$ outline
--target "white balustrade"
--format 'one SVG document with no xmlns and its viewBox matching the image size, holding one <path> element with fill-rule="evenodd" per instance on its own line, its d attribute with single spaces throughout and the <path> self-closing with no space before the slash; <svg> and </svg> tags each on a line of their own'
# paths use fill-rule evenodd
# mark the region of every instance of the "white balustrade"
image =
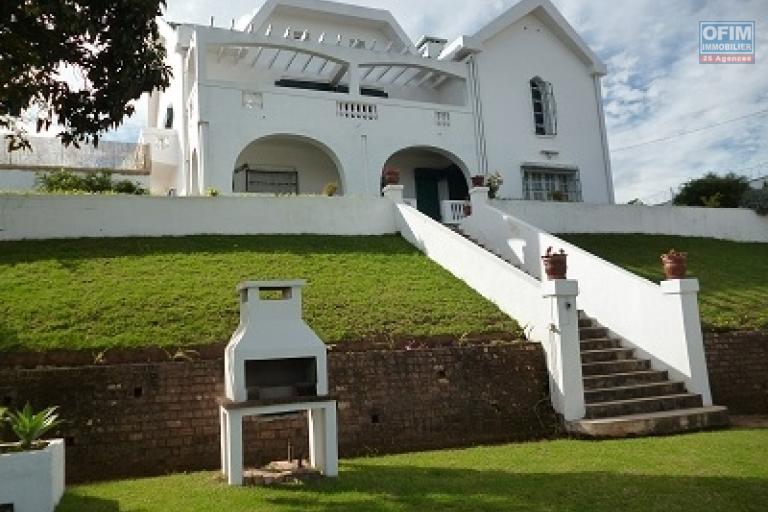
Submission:
<svg viewBox="0 0 768 512">
<path fill-rule="evenodd" d="M 344 118 L 351 119 L 374 120 L 378 120 L 378 110 L 376 105 L 372 104 L 353 101 L 337 101 L 337 116 Z"/>
<path fill-rule="evenodd" d="M 453 225 L 459 224 L 466 216 L 466 212 L 465 207 L 469 206 L 469 202 L 462 200 L 445 200 L 441 202 L 441 218 L 443 223 Z"/>
</svg>

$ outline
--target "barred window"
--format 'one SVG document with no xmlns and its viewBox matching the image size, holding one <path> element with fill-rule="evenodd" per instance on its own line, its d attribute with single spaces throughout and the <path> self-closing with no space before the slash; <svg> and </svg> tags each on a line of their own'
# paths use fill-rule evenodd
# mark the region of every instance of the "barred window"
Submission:
<svg viewBox="0 0 768 512">
<path fill-rule="evenodd" d="M 528 168 L 523 168 L 523 183 L 524 199 L 531 200 L 575 202 L 582 202 L 581 188 L 578 170 L 572 169 Z"/>
<path fill-rule="evenodd" d="M 536 135 L 555 135 L 557 132 L 557 125 L 556 106 L 552 84 L 543 80 L 537 76 L 530 80 L 530 84 L 533 106 L 533 115 Z"/>
<path fill-rule="evenodd" d="M 287 168 L 283 170 L 256 168 L 249 168 L 246 164 L 235 170 L 233 181 L 233 192 L 259 193 L 274 194 L 298 194 L 298 171 Z"/>
</svg>

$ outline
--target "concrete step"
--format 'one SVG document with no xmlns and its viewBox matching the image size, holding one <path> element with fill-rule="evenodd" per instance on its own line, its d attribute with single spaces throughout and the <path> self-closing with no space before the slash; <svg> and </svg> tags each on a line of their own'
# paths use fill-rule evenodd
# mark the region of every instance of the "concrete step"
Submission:
<svg viewBox="0 0 768 512">
<path fill-rule="evenodd" d="M 702 398 L 699 394 L 684 393 L 684 394 L 638 398 L 608 402 L 595 403 L 586 405 L 586 418 L 605 418 L 637 414 L 695 408 L 702 406 Z"/>
<path fill-rule="evenodd" d="M 668 381 L 668 372 L 659 370 L 644 370 L 642 371 L 617 373 L 609 375 L 584 375 L 583 382 L 585 390 L 601 389 L 663 382 Z"/>
<path fill-rule="evenodd" d="M 606 388 L 601 388 L 585 390 L 585 401 L 589 404 L 655 396 L 683 394 L 687 392 L 684 383 L 680 382 L 663 381 L 626 386 L 622 386 Z"/>
<path fill-rule="evenodd" d="M 607 348 L 609 349 L 585 350 L 581 350 L 581 359 L 583 363 L 602 362 L 624 360 L 633 359 L 634 350 L 625 348 Z"/>
<path fill-rule="evenodd" d="M 650 360 L 632 359 L 618 361 L 606 361 L 587 363 L 582 363 L 582 374 L 586 376 L 601 375 L 610 375 L 620 373 L 634 372 L 651 369 Z"/>
<path fill-rule="evenodd" d="M 593 339 L 584 340 L 580 342 L 580 346 L 582 351 L 589 350 L 595 350 L 617 348 L 621 348 L 621 344 L 620 340 L 613 338 L 591 338 Z"/>
<path fill-rule="evenodd" d="M 604 338 L 608 337 L 608 329 L 604 327 L 596 326 L 592 326 L 590 327 L 580 327 L 579 330 L 580 340 L 584 340 L 596 338 Z"/>
<path fill-rule="evenodd" d="M 620 438 L 637 436 L 660 435 L 680 433 L 713 428 L 719 428 L 727 426 L 729 422 L 727 408 L 719 406 L 711 406 L 629 415 L 609 418 L 589 419 L 566 422 L 566 430 L 573 435 L 596 438 Z"/>
<path fill-rule="evenodd" d="M 579 327 L 590 327 L 594 325 L 594 321 L 590 318 L 586 317 L 579 317 Z"/>
</svg>

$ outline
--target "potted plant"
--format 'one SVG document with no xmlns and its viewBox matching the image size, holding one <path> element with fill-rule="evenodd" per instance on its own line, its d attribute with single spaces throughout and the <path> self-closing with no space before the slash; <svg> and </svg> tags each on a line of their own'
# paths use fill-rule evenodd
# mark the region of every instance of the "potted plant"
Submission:
<svg viewBox="0 0 768 512">
<path fill-rule="evenodd" d="M 386 167 L 383 173 L 385 185 L 395 185 L 399 183 L 400 179 L 400 170 L 396 168 Z"/>
<path fill-rule="evenodd" d="M 485 177 L 482 175 L 475 175 L 471 177 L 471 183 L 473 188 L 476 187 L 483 187 L 485 183 Z"/>
<path fill-rule="evenodd" d="M 469 202 L 465 202 L 467 203 L 463 204 L 463 213 L 466 218 L 472 214 L 472 207 L 470 203 Z"/>
<path fill-rule="evenodd" d="M 688 254 L 685 252 L 679 252 L 672 248 L 668 253 L 661 255 L 661 260 L 663 264 L 664 272 L 667 279 L 682 279 L 686 277 L 687 271 L 687 258 Z"/>
<path fill-rule="evenodd" d="M 548 280 L 553 280 L 566 279 L 567 269 L 567 255 L 562 249 L 557 253 L 553 252 L 553 247 L 548 247 L 545 254 L 541 257 L 544 265 L 544 269 Z"/>
<path fill-rule="evenodd" d="M 29 403 L 23 409 L 16 411 L 3 410 L 1 422 L 9 427 L 16 436 L 19 442 L 9 443 L 0 443 L 0 503 L 13 505 L 13 510 L 19 512 L 28 511 L 53 512 L 64 491 L 64 439 L 41 440 L 41 437 L 61 423 L 58 416 L 56 407 L 49 407 L 39 412 L 35 413 Z"/>
</svg>

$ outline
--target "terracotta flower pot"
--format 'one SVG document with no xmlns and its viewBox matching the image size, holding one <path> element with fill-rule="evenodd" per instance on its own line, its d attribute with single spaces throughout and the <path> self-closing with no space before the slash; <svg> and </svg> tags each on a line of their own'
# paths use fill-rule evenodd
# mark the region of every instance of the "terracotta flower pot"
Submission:
<svg viewBox="0 0 768 512">
<path fill-rule="evenodd" d="M 471 177 L 471 182 L 473 187 L 483 187 L 485 183 L 485 177 L 481 175 L 476 175 Z"/>
<path fill-rule="evenodd" d="M 463 213 L 465 217 L 468 216 L 470 216 L 472 213 L 472 208 L 471 204 L 464 204 L 463 207 Z"/>
<path fill-rule="evenodd" d="M 395 168 L 386 168 L 383 174 L 386 185 L 394 185 L 399 183 L 400 179 L 400 170 Z"/>
<path fill-rule="evenodd" d="M 672 249 L 667 253 L 660 256 L 663 264 L 664 272 L 667 279 L 685 279 L 687 272 L 687 258 L 688 254 L 684 252 L 679 252 Z"/>
<path fill-rule="evenodd" d="M 548 280 L 553 280 L 566 279 L 567 269 L 567 254 L 561 249 L 559 253 L 554 253 L 551 246 L 549 247 L 542 259 L 544 265 L 544 269 Z"/>
</svg>

